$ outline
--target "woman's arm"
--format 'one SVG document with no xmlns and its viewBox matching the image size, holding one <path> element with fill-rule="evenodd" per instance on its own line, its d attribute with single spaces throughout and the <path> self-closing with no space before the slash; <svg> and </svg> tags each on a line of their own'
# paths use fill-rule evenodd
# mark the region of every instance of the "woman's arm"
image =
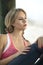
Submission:
<svg viewBox="0 0 43 65">
<path fill-rule="evenodd" d="M 22 54 L 18 56 L 18 57 L 13 59 L 8 65 L 34 65 L 35 61 L 39 58 L 41 54 L 40 53 L 38 50 L 38 47 L 36 43 L 35 43 L 31 45 L 31 48 L 29 52 L 28 51 L 26 55 L 24 55 Z"/>
<path fill-rule="evenodd" d="M 2 60 L 0 60 L 0 65 L 5 65 L 15 58 L 21 54 L 18 52 L 17 53 L 10 56 Z"/>
<path fill-rule="evenodd" d="M 24 49 L 23 50 L 18 52 L 17 53 L 10 56 L 2 60 L 0 60 L 0 65 L 5 65 L 15 58 L 21 54 L 22 54 L 22 51 L 25 50 L 26 51 L 28 50 Z M 1 35 L 0 38 L 0 57 L 1 59 L 1 55 L 3 51 L 3 49 L 6 45 L 6 36 L 5 35 Z M 23 54 L 25 54 L 24 51 Z"/>
<path fill-rule="evenodd" d="M 16 58 L 15 58 L 7 65 L 28 65 L 26 64 L 30 65 L 34 65 L 37 59 L 41 57 L 40 56 L 42 52 L 40 54 L 40 49 L 39 49 L 36 41 L 35 43 L 31 45 L 31 48 L 29 52 L 25 55 L 21 55 Z M 40 38 L 41 41 L 43 38 Z M 42 48 L 41 51 L 43 50 Z M 39 42 L 39 39 L 38 40 Z"/>
<path fill-rule="evenodd" d="M 5 65 L 9 62 L 14 58 L 18 56 L 20 53 L 21 52 L 17 52 L 16 54 L 11 55 L 11 56 L 6 58 L 2 60 L 1 61 L 1 56 L 4 49 L 6 45 L 7 39 L 6 35 L 1 34 L 0 37 L 0 65 Z"/>
</svg>

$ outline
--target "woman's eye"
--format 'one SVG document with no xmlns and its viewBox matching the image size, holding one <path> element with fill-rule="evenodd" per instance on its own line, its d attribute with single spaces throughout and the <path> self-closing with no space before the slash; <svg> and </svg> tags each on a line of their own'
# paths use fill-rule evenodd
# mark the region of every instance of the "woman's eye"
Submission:
<svg viewBox="0 0 43 65">
<path fill-rule="evenodd" d="M 20 19 L 18 20 L 22 20 L 24 19 Z"/>
</svg>

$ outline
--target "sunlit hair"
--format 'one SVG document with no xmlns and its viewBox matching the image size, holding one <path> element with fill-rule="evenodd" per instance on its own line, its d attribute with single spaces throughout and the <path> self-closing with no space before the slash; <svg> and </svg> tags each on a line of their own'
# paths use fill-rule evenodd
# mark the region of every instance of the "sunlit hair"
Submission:
<svg viewBox="0 0 43 65">
<path fill-rule="evenodd" d="M 10 10 L 7 14 L 5 18 L 5 22 L 6 30 L 7 32 L 12 33 L 14 30 L 14 26 L 12 25 L 15 21 L 17 17 L 19 12 L 21 11 L 24 12 L 25 16 L 26 14 L 26 12 L 22 9 L 16 9 L 14 8 Z"/>
</svg>

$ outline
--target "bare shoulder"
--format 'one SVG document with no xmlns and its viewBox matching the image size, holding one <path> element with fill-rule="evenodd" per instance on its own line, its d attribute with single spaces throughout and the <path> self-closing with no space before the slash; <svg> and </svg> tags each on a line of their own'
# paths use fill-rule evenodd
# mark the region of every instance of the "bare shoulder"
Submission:
<svg viewBox="0 0 43 65">
<path fill-rule="evenodd" d="M 0 46 L 3 45 L 5 45 L 5 43 L 7 39 L 7 35 L 5 34 L 0 34 Z"/>
<path fill-rule="evenodd" d="M 0 40 L 4 40 L 6 38 L 6 34 L 0 34 Z"/>
</svg>

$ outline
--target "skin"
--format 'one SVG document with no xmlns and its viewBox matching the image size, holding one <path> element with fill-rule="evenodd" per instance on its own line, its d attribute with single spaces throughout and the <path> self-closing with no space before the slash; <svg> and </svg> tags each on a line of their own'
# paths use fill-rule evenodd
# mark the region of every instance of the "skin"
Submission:
<svg viewBox="0 0 43 65">
<path fill-rule="evenodd" d="M 26 23 L 26 17 L 24 13 L 25 12 L 20 11 L 22 12 L 17 13 L 19 14 L 16 19 L 14 23 L 12 24 L 15 28 L 12 34 L 11 32 L 10 35 L 12 39 L 14 45 L 18 50 L 19 51 L 15 54 L 11 55 L 11 56 L 1 60 L 0 58 L 0 64 L 1 65 L 5 65 L 9 62 L 14 58 L 21 54 L 27 54 L 23 52 L 23 50 L 28 51 L 30 50 L 27 50 L 28 47 L 25 47 L 24 44 L 23 44 L 25 39 L 24 39 L 22 35 L 23 35 L 24 29 L 25 29 L 27 24 Z M 7 39 L 7 38 L 6 34 L 2 34 L 1 36 L 0 34 L 0 56 L 1 58 L 1 55 L 6 45 Z M 27 46 L 31 44 L 28 42 L 30 44 L 27 44 Z M 2 42 L 2 40 L 3 40 L 3 41 Z M 19 43 L 19 44 L 18 45 L 18 43 Z M 29 49 L 30 49 L 31 48 L 29 48 Z"/>
<path fill-rule="evenodd" d="M 12 24 L 15 28 L 13 32 L 11 33 L 10 34 L 11 37 L 14 45 L 18 50 L 18 52 L 17 53 L 10 56 L 6 58 L 1 60 L 0 58 L 0 64 L 1 65 L 5 65 L 9 62 L 16 57 L 21 54 L 27 54 L 24 52 L 23 51 L 30 51 L 30 47 L 28 47 L 30 44 L 31 43 L 27 41 L 27 43 L 28 43 L 26 47 L 25 47 L 23 43 L 24 43 L 24 39 L 26 41 L 23 37 L 24 36 L 22 36 L 27 24 L 26 21 L 26 17 L 24 13 L 24 12 L 21 11 L 17 14 L 19 14 L 16 19 L 14 23 Z M 6 34 L 2 34 L 1 36 L 0 34 L 0 56 L 1 58 L 1 55 L 6 45 L 7 39 L 7 38 Z M 42 41 L 43 38 L 43 37 L 38 39 L 38 47 L 41 48 L 39 45 L 40 44 L 41 45 L 42 44 L 43 46 L 42 42 L 43 44 L 43 39 Z M 2 40 L 3 40 L 3 41 L 2 42 Z M 40 41 L 41 41 L 41 42 L 40 43 Z M 29 50 L 27 50 L 27 49 L 28 49 Z"/>
</svg>

